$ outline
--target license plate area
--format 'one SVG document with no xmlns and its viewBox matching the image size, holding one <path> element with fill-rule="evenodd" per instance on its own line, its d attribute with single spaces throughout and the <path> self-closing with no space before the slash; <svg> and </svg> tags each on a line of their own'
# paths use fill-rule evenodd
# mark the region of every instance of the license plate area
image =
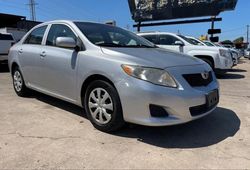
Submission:
<svg viewBox="0 0 250 170">
<path fill-rule="evenodd" d="M 209 93 L 208 94 L 206 98 L 207 98 L 207 107 L 209 107 L 209 108 L 214 106 L 219 103 L 219 94 L 218 90 L 215 90 Z"/>
</svg>

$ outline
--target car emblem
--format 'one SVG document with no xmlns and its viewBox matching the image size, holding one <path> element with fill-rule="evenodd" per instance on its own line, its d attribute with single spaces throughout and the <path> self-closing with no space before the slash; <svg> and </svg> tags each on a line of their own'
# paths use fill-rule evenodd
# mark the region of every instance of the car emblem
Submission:
<svg viewBox="0 0 250 170">
<path fill-rule="evenodd" d="M 201 73 L 201 75 L 204 80 L 207 80 L 209 77 L 209 72 L 205 71 L 204 73 Z"/>
</svg>

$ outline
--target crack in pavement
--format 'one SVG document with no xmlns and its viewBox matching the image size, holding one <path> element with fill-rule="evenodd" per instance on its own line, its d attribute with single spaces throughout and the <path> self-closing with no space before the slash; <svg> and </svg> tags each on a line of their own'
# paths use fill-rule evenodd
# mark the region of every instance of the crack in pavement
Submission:
<svg viewBox="0 0 250 170">
<path fill-rule="evenodd" d="M 28 135 L 24 135 L 18 132 L 13 133 L 1 134 L 0 135 L 0 136 L 9 135 L 17 135 L 22 138 L 27 138 L 42 139 L 47 139 L 54 140 L 69 139 L 78 139 L 82 137 L 78 136 L 67 136 L 57 137 L 41 136 Z"/>
</svg>

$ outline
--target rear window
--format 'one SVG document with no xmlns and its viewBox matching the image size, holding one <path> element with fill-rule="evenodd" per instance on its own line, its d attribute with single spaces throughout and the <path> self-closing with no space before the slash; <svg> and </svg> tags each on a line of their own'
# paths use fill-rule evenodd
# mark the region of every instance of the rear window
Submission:
<svg viewBox="0 0 250 170">
<path fill-rule="evenodd" d="M 0 40 L 14 40 L 12 36 L 13 35 L 7 34 L 0 34 Z"/>
<path fill-rule="evenodd" d="M 24 42 L 24 44 L 28 44 L 41 45 L 45 31 L 46 31 L 47 26 L 41 26 L 43 27 L 39 27 L 33 30 L 28 36 Z"/>
</svg>

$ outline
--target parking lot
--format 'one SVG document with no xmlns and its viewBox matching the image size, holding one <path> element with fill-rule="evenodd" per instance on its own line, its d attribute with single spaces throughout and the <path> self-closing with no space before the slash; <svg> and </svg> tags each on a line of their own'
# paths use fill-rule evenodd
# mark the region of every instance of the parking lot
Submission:
<svg viewBox="0 0 250 170">
<path fill-rule="evenodd" d="M 170 127 L 163 127 L 155 128 L 132 125 L 128 125 L 120 131 L 113 134 L 106 134 L 94 129 L 82 109 L 76 106 L 42 94 L 35 93 L 29 98 L 18 98 L 13 89 L 10 75 L 6 66 L 2 65 L 0 67 L 0 169 L 21 169 L 25 168 L 32 169 L 50 168 L 75 169 L 115 169 L 124 168 L 129 169 L 133 168 L 138 169 L 154 168 L 183 169 L 245 169 L 250 167 L 250 60 L 241 59 L 240 64 L 224 76 L 219 78 L 221 89 L 221 97 L 219 107 L 210 115 L 197 121 L 182 125 Z"/>
</svg>

